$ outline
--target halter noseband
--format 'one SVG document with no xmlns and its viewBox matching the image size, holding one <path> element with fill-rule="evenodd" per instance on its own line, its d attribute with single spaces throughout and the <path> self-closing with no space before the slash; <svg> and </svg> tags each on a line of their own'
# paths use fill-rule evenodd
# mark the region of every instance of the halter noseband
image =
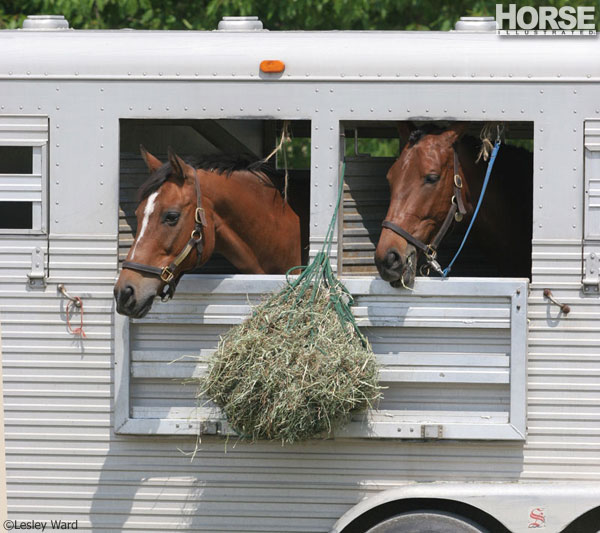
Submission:
<svg viewBox="0 0 600 533">
<path fill-rule="evenodd" d="M 194 216 L 195 220 L 195 225 L 189 240 L 181 251 L 170 264 L 162 268 L 125 260 L 122 264 L 122 268 L 150 274 L 157 276 L 165 283 L 159 295 L 164 303 L 173 297 L 177 285 L 183 273 L 177 273 L 179 267 L 185 260 L 195 247 L 197 250 L 197 264 L 201 257 L 204 246 L 203 239 L 203 230 L 207 225 L 205 212 L 202 206 L 202 198 L 201 191 L 198 181 L 197 171 L 194 179 L 197 202 Z"/>
<path fill-rule="evenodd" d="M 454 194 L 451 199 L 451 204 L 443 223 L 430 244 L 426 244 L 409 233 L 402 228 L 391 221 L 385 220 L 382 223 L 382 227 L 389 229 L 402 237 L 417 248 L 424 252 L 428 264 L 437 272 L 442 274 L 442 270 L 436 259 L 437 253 L 437 248 L 448 231 L 451 225 L 453 220 L 460 222 L 466 213 L 466 209 L 463 202 L 462 193 L 463 182 L 459 172 L 459 162 L 456 147 L 453 147 L 453 158 L 454 174 L 453 178 Z"/>
</svg>

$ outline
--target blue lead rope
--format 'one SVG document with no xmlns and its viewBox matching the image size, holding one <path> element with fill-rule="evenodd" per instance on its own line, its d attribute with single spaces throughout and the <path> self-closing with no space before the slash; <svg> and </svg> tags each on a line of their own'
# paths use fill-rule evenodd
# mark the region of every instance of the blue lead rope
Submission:
<svg viewBox="0 0 600 533">
<path fill-rule="evenodd" d="M 476 219 L 483 200 L 495 160 L 501 144 L 500 140 L 498 139 L 495 144 L 489 161 L 484 181 L 478 202 L 469 225 L 458 250 L 446 268 L 443 270 L 442 277 L 446 278 L 450 272 L 453 265 L 461 252 Z"/>
</svg>

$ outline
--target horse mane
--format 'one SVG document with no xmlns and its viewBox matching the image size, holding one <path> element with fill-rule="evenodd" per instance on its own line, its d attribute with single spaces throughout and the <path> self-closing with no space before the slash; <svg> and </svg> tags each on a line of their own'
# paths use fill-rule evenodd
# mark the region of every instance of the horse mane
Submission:
<svg viewBox="0 0 600 533">
<path fill-rule="evenodd" d="M 266 161 L 262 159 L 258 160 L 252 160 L 243 155 L 225 154 L 207 154 L 199 158 L 191 157 L 183 157 L 184 161 L 195 169 L 210 171 L 229 177 L 233 172 L 244 171 L 249 172 L 255 176 L 266 186 L 275 188 L 283 195 L 283 174 Z M 171 163 L 167 162 L 154 172 L 150 176 L 140 187 L 138 191 L 138 201 L 141 201 L 160 188 L 167 181 L 172 171 Z"/>
</svg>

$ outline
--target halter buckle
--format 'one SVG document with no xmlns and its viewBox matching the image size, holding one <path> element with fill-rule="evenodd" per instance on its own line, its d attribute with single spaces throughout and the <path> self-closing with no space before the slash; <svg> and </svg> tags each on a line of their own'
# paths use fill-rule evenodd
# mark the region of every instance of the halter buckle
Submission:
<svg viewBox="0 0 600 533">
<path fill-rule="evenodd" d="M 437 253 L 436 249 L 429 244 L 427 244 L 424 253 L 426 257 L 429 262 L 434 261 L 435 261 L 437 254 Z"/>
<path fill-rule="evenodd" d="M 461 176 L 457 174 L 455 174 L 454 177 L 454 185 L 459 189 L 461 189 L 463 185 Z"/>
<path fill-rule="evenodd" d="M 164 267 L 160 275 L 160 279 L 166 283 L 168 284 L 173 280 L 175 276 L 174 272 L 171 271 L 167 265 L 166 267 Z"/>
<path fill-rule="evenodd" d="M 197 224 L 205 226 L 206 224 L 206 220 L 204 208 L 200 207 L 197 207 L 195 213 L 195 221 Z"/>
</svg>

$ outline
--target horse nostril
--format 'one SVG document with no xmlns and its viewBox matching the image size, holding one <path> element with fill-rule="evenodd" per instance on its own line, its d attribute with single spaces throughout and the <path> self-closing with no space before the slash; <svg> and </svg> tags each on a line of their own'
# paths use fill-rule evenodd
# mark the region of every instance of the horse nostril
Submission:
<svg viewBox="0 0 600 533">
<path fill-rule="evenodd" d="M 128 284 L 118 291 L 116 289 L 115 292 L 118 302 L 122 305 L 126 305 L 131 302 L 134 298 L 134 287 Z"/>
<path fill-rule="evenodd" d="M 400 254 L 398 250 L 394 249 L 390 249 L 387 254 L 385 259 L 386 267 L 390 269 L 394 269 L 398 267 L 402 262 Z"/>
</svg>

